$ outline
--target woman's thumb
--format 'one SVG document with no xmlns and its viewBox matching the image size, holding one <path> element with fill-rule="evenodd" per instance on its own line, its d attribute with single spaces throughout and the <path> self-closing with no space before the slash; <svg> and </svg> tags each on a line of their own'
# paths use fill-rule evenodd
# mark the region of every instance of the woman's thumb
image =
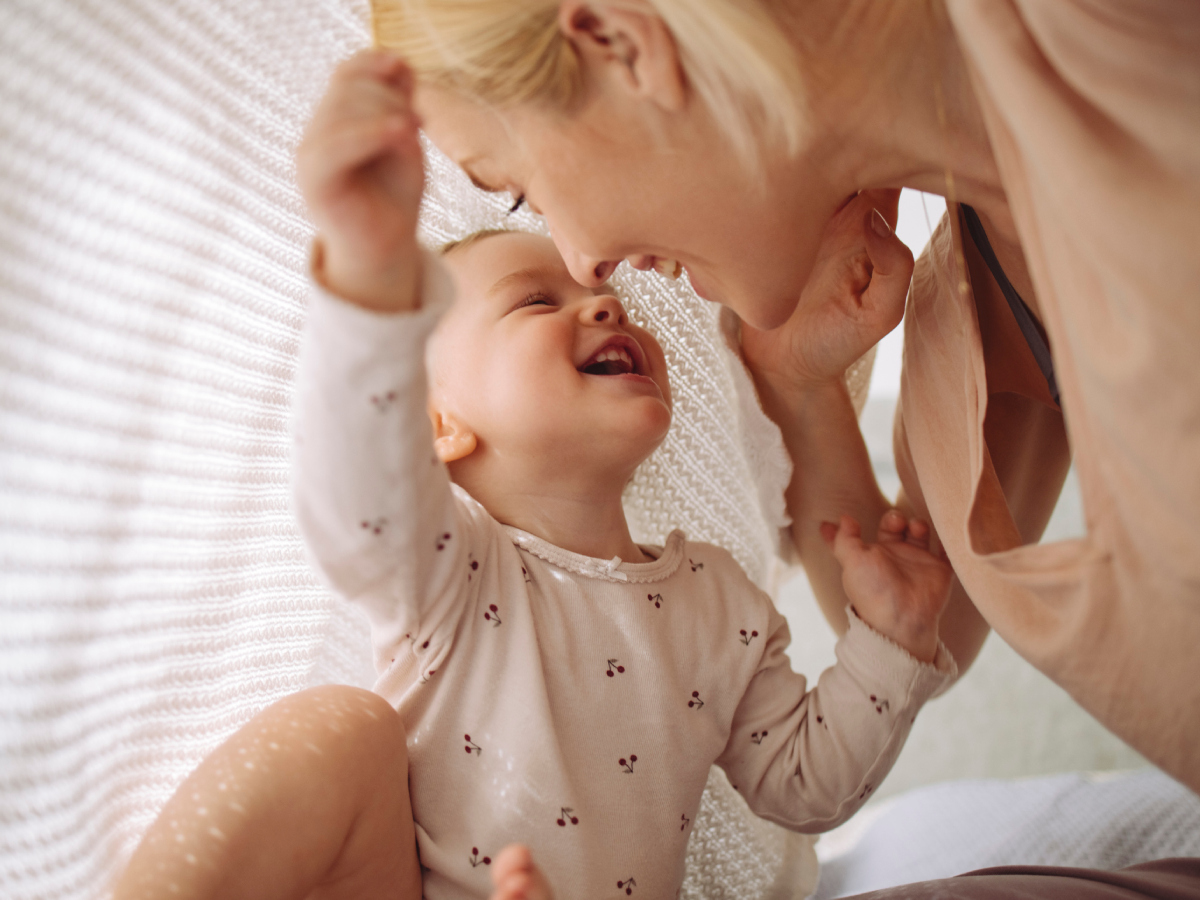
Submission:
<svg viewBox="0 0 1200 900">
<path fill-rule="evenodd" d="M 876 208 L 867 213 L 865 246 L 872 268 L 871 281 L 863 296 L 867 306 L 877 311 L 894 327 L 901 320 L 914 266 L 913 254 L 888 225 L 883 216 Z"/>
</svg>

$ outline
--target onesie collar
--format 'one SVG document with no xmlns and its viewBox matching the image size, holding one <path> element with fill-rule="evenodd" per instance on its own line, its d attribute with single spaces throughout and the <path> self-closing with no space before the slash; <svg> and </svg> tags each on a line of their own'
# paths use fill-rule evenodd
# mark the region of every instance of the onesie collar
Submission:
<svg viewBox="0 0 1200 900">
<path fill-rule="evenodd" d="M 517 547 L 559 568 L 594 579 L 617 583 L 645 583 L 665 580 L 675 573 L 683 560 L 686 538 L 682 531 L 674 530 L 667 537 L 665 546 L 639 545 L 647 554 L 658 557 L 647 563 L 623 563 L 619 557 L 609 560 L 590 557 L 568 551 L 513 526 L 500 525 Z"/>
</svg>

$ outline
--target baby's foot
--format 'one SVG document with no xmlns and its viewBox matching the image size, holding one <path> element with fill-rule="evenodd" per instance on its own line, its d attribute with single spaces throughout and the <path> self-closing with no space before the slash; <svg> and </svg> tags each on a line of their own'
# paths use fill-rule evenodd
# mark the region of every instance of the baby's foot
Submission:
<svg viewBox="0 0 1200 900">
<path fill-rule="evenodd" d="M 529 849 L 522 845 L 514 844 L 506 847 L 498 855 L 491 866 L 493 886 L 492 900 L 553 900 L 553 894 L 542 872 L 534 863 Z"/>
</svg>

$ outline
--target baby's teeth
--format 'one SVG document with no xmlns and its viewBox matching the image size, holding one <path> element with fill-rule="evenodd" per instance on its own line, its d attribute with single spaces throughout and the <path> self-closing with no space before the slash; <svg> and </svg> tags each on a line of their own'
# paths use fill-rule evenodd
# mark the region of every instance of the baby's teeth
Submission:
<svg viewBox="0 0 1200 900">
<path fill-rule="evenodd" d="M 653 268 L 657 272 L 672 280 L 677 279 L 682 272 L 682 266 L 680 262 L 674 259 L 656 258 Z"/>
<path fill-rule="evenodd" d="M 600 363 L 608 361 L 622 361 L 633 367 L 633 361 L 632 357 L 627 351 L 617 348 L 609 348 L 594 356 L 594 363 Z"/>
</svg>

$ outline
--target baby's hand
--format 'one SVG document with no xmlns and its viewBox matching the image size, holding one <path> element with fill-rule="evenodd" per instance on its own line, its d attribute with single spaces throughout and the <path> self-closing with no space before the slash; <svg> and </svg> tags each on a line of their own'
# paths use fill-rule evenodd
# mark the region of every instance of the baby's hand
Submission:
<svg viewBox="0 0 1200 900">
<path fill-rule="evenodd" d="M 891 509 L 881 518 L 875 545 L 863 543 L 859 522 L 848 516 L 842 516 L 840 526 L 826 522 L 821 525 L 822 536 L 832 545 L 833 553 L 842 566 L 845 591 L 859 617 L 877 631 L 902 646 L 920 661 L 933 662 L 938 648 L 938 621 L 948 599 L 952 571 L 948 563 L 930 551 L 930 527 L 919 519 L 907 519 L 897 510 Z"/>
<path fill-rule="evenodd" d="M 522 845 L 514 844 L 504 848 L 498 855 L 492 868 L 493 891 L 491 900 L 553 900 L 553 894 L 543 874 L 533 861 L 532 856 L 528 848 Z"/>
<path fill-rule="evenodd" d="M 349 301 L 373 309 L 394 311 L 416 307 L 421 260 L 414 236 L 425 176 L 419 138 L 419 121 L 412 107 L 413 77 L 404 62 L 384 50 L 368 50 L 355 55 L 337 68 L 297 151 L 298 184 L 321 236 L 317 275 L 332 292 Z"/>
</svg>

